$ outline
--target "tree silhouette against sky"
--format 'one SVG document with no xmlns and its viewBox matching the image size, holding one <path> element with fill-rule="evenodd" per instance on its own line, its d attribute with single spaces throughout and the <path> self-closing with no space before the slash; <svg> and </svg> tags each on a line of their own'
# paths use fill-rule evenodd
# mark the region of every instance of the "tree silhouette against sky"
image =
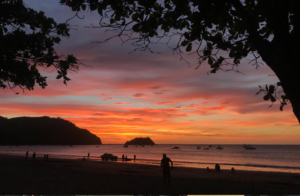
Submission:
<svg viewBox="0 0 300 196">
<path fill-rule="evenodd" d="M 57 79 L 62 78 L 64 83 L 70 80 L 67 76 L 67 71 L 77 71 L 80 63 L 77 58 L 72 55 L 63 56 L 56 53 L 53 47 L 61 41 L 60 37 L 69 37 L 69 27 L 63 23 L 58 24 L 51 18 L 46 17 L 42 11 L 38 12 L 24 5 L 23 0 L 4 0 L 0 2 L 0 83 L 0 87 L 4 89 L 9 88 L 19 87 L 24 90 L 33 90 L 36 83 L 43 88 L 47 87 L 46 78 L 40 74 L 41 67 L 42 69 L 48 68 L 52 70 L 56 70 L 58 74 Z"/>
<path fill-rule="evenodd" d="M 238 71 L 238 66 L 245 57 L 252 59 L 250 64 L 258 69 L 261 64 L 261 59 L 273 70 L 280 81 L 274 85 L 259 86 L 259 91 L 264 93 L 264 100 L 273 102 L 280 101 L 280 111 L 285 104 L 291 103 L 295 115 L 300 123 L 300 64 L 298 59 L 300 42 L 298 37 L 300 33 L 300 1 L 296 0 L 221 0 L 166 0 L 162 1 L 150 0 L 145 1 L 129 0 L 61 0 L 60 3 L 71 7 L 77 17 L 79 17 L 78 13 L 82 10 L 98 12 L 100 17 L 99 25 L 90 27 L 107 29 L 116 33 L 115 35 L 102 41 L 106 42 L 113 38 L 118 37 L 124 42 L 129 42 L 135 47 L 134 51 L 139 50 L 143 51 L 148 50 L 152 52 L 151 45 L 163 42 L 167 44 L 175 37 L 177 45 L 169 47 L 182 57 L 183 51 L 198 54 L 199 64 L 196 69 L 205 61 L 210 65 L 211 69 L 210 73 L 215 73 L 221 70 L 226 71 Z M 285 95 L 278 95 L 279 87 L 284 90 Z"/>
</svg>

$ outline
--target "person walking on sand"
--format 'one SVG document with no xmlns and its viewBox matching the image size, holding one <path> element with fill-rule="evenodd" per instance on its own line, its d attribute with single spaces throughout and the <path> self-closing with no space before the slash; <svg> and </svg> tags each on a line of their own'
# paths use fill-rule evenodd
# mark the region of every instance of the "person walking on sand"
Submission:
<svg viewBox="0 0 300 196">
<path fill-rule="evenodd" d="M 134 155 L 134 160 L 136 160 L 136 155 Z"/>
<path fill-rule="evenodd" d="M 90 153 L 88 153 L 88 160 L 90 156 Z"/>
<path fill-rule="evenodd" d="M 170 180 L 170 167 L 169 162 L 171 162 L 171 168 L 173 168 L 173 163 L 170 158 L 167 157 L 166 154 L 163 154 L 163 159 L 161 161 L 161 167 L 163 167 L 163 172 L 164 182 L 164 186 L 168 186 L 169 188 Z"/>
<path fill-rule="evenodd" d="M 26 152 L 26 156 L 25 160 L 27 160 L 28 156 L 28 151 Z"/>
<path fill-rule="evenodd" d="M 34 151 L 33 155 L 32 159 L 33 158 L 34 161 L 36 155 Z"/>
</svg>

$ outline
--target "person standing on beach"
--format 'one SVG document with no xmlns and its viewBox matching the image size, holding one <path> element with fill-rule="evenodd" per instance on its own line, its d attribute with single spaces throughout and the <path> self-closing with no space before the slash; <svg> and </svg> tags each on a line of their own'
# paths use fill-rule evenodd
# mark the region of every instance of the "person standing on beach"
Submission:
<svg viewBox="0 0 300 196">
<path fill-rule="evenodd" d="M 134 160 L 136 160 L 136 155 L 134 155 Z"/>
<path fill-rule="evenodd" d="M 33 155 L 32 159 L 33 158 L 34 161 L 36 155 L 34 151 Z"/>
<path fill-rule="evenodd" d="M 26 153 L 26 159 L 24 160 L 27 160 L 28 156 L 28 150 Z"/>
<path fill-rule="evenodd" d="M 166 154 L 163 154 L 163 159 L 161 161 L 161 167 L 163 167 L 163 171 L 164 183 L 165 187 L 166 185 L 169 186 L 170 182 L 170 167 L 169 162 L 171 162 L 171 168 L 173 168 L 173 163 L 170 158 L 167 157 Z"/>
<path fill-rule="evenodd" d="M 88 153 L 88 158 L 89 160 L 90 153 Z"/>
</svg>

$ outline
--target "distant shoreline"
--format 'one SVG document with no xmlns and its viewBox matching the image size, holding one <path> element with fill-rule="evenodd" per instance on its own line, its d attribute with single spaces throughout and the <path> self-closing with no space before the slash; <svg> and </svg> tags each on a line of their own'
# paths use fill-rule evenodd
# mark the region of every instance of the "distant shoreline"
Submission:
<svg viewBox="0 0 300 196">
<path fill-rule="evenodd" d="M 105 161 L 96 161 L 77 159 L 58 159 L 50 157 L 48 161 L 38 156 L 34 161 L 30 156 L 26 162 L 25 157 L 16 156 L 0 155 L 0 174 L 6 178 L 0 178 L 0 194 L 103 194 L 278 194 L 299 194 L 300 190 L 299 174 L 268 172 L 244 171 L 236 171 L 235 175 L 228 170 L 222 170 L 218 173 L 213 170 L 209 172 L 205 169 L 194 168 L 176 167 L 171 171 L 171 186 L 167 188 L 163 186 L 162 168 L 158 166 L 138 164 L 129 164 L 117 162 Z"/>
</svg>

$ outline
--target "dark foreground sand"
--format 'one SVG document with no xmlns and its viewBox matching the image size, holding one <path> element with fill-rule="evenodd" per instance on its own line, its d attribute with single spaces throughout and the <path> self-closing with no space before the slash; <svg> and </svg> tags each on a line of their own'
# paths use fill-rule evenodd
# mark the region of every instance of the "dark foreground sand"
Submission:
<svg viewBox="0 0 300 196">
<path fill-rule="evenodd" d="M 53 159 L 46 161 L 39 158 L 33 161 L 30 157 L 26 162 L 23 157 L 17 157 L 4 155 L 0 155 L 0 194 L 26 194 L 30 195 L 35 194 L 83 194 L 87 195 L 92 194 L 158 194 L 162 195 L 173 194 L 271 194 L 275 195 L 284 194 L 300 194 L 300 174 L 265 172 L 236 171 L 235 175 L 228 170 L 223 170 L 219 173 L 212 171 L 207 173 L 206 169 L 184 168 L 175 167 L 171 172 L 171 185 L 167 188 L 163 186 L 162 168 L 157 166 L 100 161 L 83 160 Z"/>
</svg>

